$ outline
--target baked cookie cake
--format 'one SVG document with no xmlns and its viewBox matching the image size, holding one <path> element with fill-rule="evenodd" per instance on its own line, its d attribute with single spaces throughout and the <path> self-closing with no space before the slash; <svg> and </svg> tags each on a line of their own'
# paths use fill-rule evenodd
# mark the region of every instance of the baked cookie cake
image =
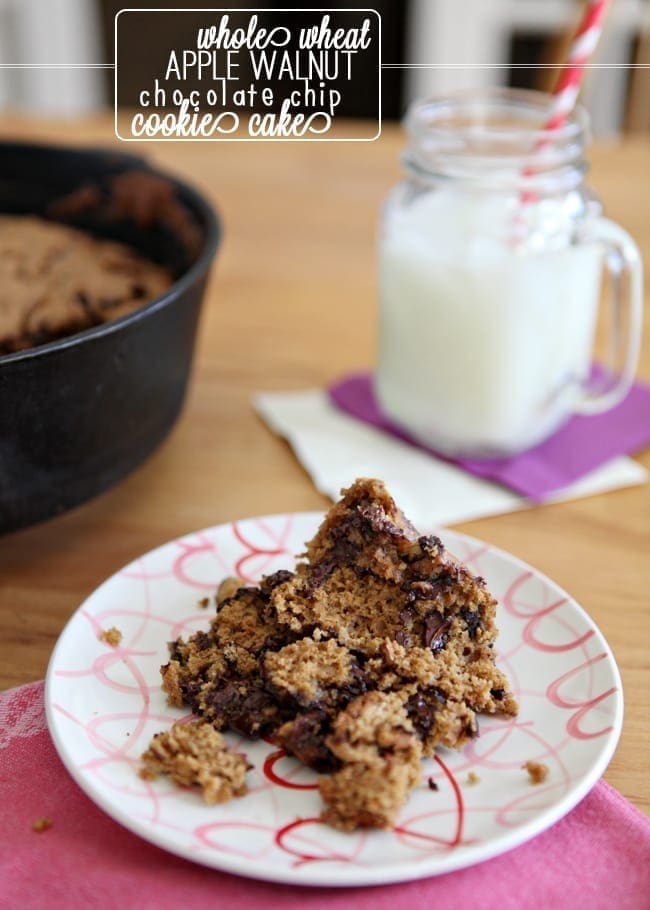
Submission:
<svg viewBox="0 0 650 910">
<path fill-rule="evenodd" d="M 52 341 L 121 317 L 143 306 L 165 291 L 172 282 L 172 276 L 166 269 L 146 259 L 135 250 L 123 244 L 100 238 L 68 226 L 32 216 L 0 215 L 0 355 L 12 353 Z"/>
<path fill-rule="evenodd" d="M 496 604 L 484 582 L 447 551 L 437 536 L 421 536 L 400 511 L 380 480 L 358 479 L 330 510 L 292 573 L 284 570 L 263 579 L 257 588 L 229 582 L 217 594 L 217 613 L 208 630 L 170 644 L 170 661 L 162 668 L 163 686 L 171 705 L 186 706 L 216 730 L 234 730 L 251 737 L 270 737 L 298 760 L 321 773 L 319 788 L 324 805 L 323 820 L 343 830 L 392 826 L 411 789 L 421 780 L 420 758 L 432 755 L 438 744 L 457 750 L 478 733 L 479 713 L 514 715 L 518 708 L 505 675 L 495 666 Z"/>
</svg>

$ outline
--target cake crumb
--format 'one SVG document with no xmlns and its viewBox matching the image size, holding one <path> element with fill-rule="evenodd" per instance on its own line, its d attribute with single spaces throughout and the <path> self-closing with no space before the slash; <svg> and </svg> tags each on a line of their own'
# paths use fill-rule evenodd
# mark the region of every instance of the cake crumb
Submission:
<svg viewBox="0 0 650 910">
<path fill-rule="evenodd" d="M 389 828 L 393 827 L 410 791 L 420 780 L 421 744 L 398 694 L 372 691 L 355 698 L 334 720 L 331 733 L 326 740 L 327 747 L 342 763 L 341 769 L 319 779 L 319 790 L 325 806 L 320 819 L 342 831 L 351 831 L 361 827 Z"/>
<path fill-rule="evenodd" d="M 198 601 L 198 606 L 203 609 L 207 609 L 210 603 L 210 598 L 208 597 L 204 597 Z"/>
<path fill-rule="evenodd" d="M 549 773 L 549 767 L 545 764 L 534 761 L 528 761 L 521 767 L 528 772 L 531 783 L 535 785 L 543 783 L 546 779 Z"/>
<path fill-rule="evenodd" d="M 123 636 L 121 631 L 115 627 L 110 628 L 102 631 L 98 636 L 99 640 L 104 642 L 110 646 L 115 648 L 118 647 L 121 642 Z"/>
<path fill-rule="evenodd" d="M 427 781 L 428 786 L 430 790 L 434 791 L 438 791 L 439 787 L 435 780 L 434 781 L 433 777 L 429 777 Z"/>
<path fill-rule="evenodd" d="M 32 829 L 37 833 L 41 833 L 51 828 L 53 823 L 48 817 L 41 817 L 33 822 Z"/>
<path fill-rule="evenodd" d="M 159 774 L 169 774 L 175 783 L 182 786 L 200 786 L 205 802 L 210 805 L 228 801 L 234 797 L 243 796 L 247 791 L 245 776 L 250 767 L 243 756 L 228 750 L 222 736 L 211 724 L 200 721 L 185 724 L 176 723 L 167 731 L 154 736 L 148 748 L 141 757 L 143 765 L 139 773 L 141 778 L 148 780 L 156 779 Z"/>
<path fill-rule="evenodd" d="M 476 785 L 480 782 L 480 778 L 474 771 L 470 771 L 467 776 L 467 785 L 472 786 Z"/>
</svg>

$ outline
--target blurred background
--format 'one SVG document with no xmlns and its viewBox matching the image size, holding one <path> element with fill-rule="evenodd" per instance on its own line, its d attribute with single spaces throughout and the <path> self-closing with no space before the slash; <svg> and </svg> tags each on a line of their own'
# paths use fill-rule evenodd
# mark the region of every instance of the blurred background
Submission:
<svg viewBox="0 0 650 910">
<path fill-rule="evenodd" d="M 399 120 L 411 98 L 492 84 L 551 90 L 558 71 L 551 66 L 561 63 L 584 4 L 578 0 L 375 0 L 373 7 L 382 15 L 383 119 Z M 55 115 L 88 113 L 113 104 L 114 15 L 122 6 L 114 0 L 0 0 L 0 108 Z M 603 67 L 588 71 L 582 99 L 590 112 L 595 135 L 650 130 L 650 0 L 614 0 L 593 64 Z M 154 58 L 182 38 L 170 19 L 160 16 L 145 34 L 132 34 L 120 50 L 145 65 L 148 54 Z M 356 72 L 354 96 L 346 93 L 345 117 L 371 117 L 376 72 Z M 138 8 L 195 8 L 197 0 L 138 0 Z M 251 0 L 229 0 L 228 9 L 251 8 Z M 321 9 L 326 4 L 306 1 L 299 7 Z M 328 8 L 346 9 L 350 3 L 329 1 Z M 258 3 L 258 8 L 272 10 L 276 3 Z"/>
</svg>

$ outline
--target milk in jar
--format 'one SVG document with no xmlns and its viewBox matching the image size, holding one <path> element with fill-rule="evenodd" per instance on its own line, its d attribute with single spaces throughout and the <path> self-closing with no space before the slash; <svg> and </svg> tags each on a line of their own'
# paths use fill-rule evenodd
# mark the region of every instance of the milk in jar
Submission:
<svg viewBox="0 0 650 910">
<path fill-rule="evenodd" d="M 578 126 L 566 141 L 572 148 L 556 150 L 549 163 L 542 157 L 541 173 L 531 174 L 521 149 L 535 149 L 535 137 L 518 135 L 508 143 L 501 109 L 497 141 L 491 141 L 485 111 L 473 137 L 466 113 L 459 129 L 465 136 L 436 135 L 430 111 L 416 143 L 429 133 L 429 147 L 405 159 L 411 178 L 391 192 L 385 204 L 378 247 L 379 347 L 375 389 L 379 404 L 385 414 L 419 441 L 449 455 L 507 455 L 533 446 L 556 430 L 580 405 L 590 373 L 600 293 L 604 242 L 588 225 L 599 220 L 599 205 L 582 187 L 583 166 Z M 521 95 L 533 95 L 539 106 L 539 94 L 511 92 L 522 105 Z M 544 117 L 533 104 L 533 124 Z"/>
</svg>

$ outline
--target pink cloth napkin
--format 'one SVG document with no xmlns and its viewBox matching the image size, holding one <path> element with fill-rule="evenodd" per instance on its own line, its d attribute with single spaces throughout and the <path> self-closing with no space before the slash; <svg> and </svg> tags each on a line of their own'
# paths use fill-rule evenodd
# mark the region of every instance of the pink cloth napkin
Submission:
<svg viewBox="0 0 650 910">
<path fill-rule="evenodd" d="M 534 501 L 541 502 L 554 492 L 567 487 L 615 456 L 637 452 L 650 443 L 650 387 L 636 383 L 624 401 L 610 411 L 594 416 L 573 418 L 550 439 L 534 448 L 515 457 L 494 459 L 447 459 L 432 450 L 420 445 L 383 415 L 374 397 L 371 373 L 347 375 L 329 388 L 330 398 L 338 407 L 359 419 L 396 437 L 457 465 L 475 475 L 505 486 Z M 604 373 L 597 367 L 593 371 L 593 381 L 598 382 Z"/>
<path fill-rule="evenodd" d="M 314 910 L 410 910 L 480 906 L 481 910 L 536 910 L 542 908 L 643 910 L 650 902 L 650 822 L 603 780 L 566 818 L 530 842 L 495 859 L 458 872 L 404 884 L 358 889 L 303 888 L 254 881 L 211 870 L 170 855 L 131 834 L 99 810 L 72 781 L 58 758 L 46 728 L 43 704 L 43 682 L 0 693 L 0 777 L 3 815 L 0 824 L 0 907 L 24 910 L 106 908 L 149 910 L 226 907 L 230 910 L 268 910 L 275 907 Z M 42 817 L 50 818 L 53 826 L 37 834 L 32 823 Z"/>
</svg>

